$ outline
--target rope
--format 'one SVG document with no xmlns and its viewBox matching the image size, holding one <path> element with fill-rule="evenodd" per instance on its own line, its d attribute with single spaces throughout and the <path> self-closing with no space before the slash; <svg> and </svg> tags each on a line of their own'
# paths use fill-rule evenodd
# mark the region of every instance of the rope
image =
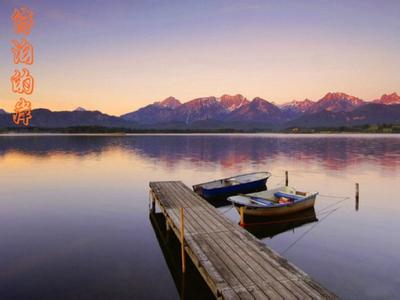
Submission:
<svg viewBox="0 0 400 300">
<path fill-rule="evenodd" d="M 342 197 L 344 198 L 340 198 L 342 199 L 326 206 L 317 212 L 319 214 L 327 209 L 331 207 L 339 204 L 345 201 L 350 199 L 350 197 Z"/>
<path fill-rule="evenodd" d="M 347 196 L 339 196 L 329 195 L 319 194 L 320 197 L 333 198 L 350 198 Z"/>
<path fill-rule="evenodd" d="M 229 208 L 223 211 L 220 212 L 223 214 L 225 214 L 233 208 L 234 208 L 234 207 L 233 203 Z"/>
<path fill-rule="evenodd" d="M 318 216 L 321 217 L 325 215 L 329 214 L 334 211 L 340 208 L 340 207 L 336 208 L 335 208 L 331 210 L 330 210 L 320 213 L 318 213 Z"/>
<path fill-rule="evenodd" d="M 275 187 L 279 187 L 283 185 L 285 181 L 285 179 L 279 182 L 279 183 L 275 185 Z"/>
<path fill-rule="evenodd" d="M 277 170 L 274 169 L 274 172 L 283 173 L 286 171 L 290 172 L 289 173 L 289 178 L 290 176 L 290 174 L 296 174 L 302 176 L 300 177 L 304 177 L 307 174 L 315 174 L 319 175 L 324 174 L 326 173 L 315 171 L 298 171 L 285 169 Z M 272 174 L 271 177 L 286 177 L 282 175 L 276 175 Z M 357 181 L 351 181 L 351 180 L 347 182 L 358 183 Z"/>
<path fill-rule="evenodd" d="M 340 208 L 336 208 L 330 212 L 325 216 L 317 223 L 312 226 L 297 239 L 286 248 L 282 253 L 283 254 L 284 254 L 289 250 L 305 236 L 319 224 L 324 220 L 330 215 L 334 212 L 338 210 Z"/>
<path fill-rule="evenodd" d="M 273 175 L 272 173 L 271 177 L 277 177 L 284 178 L 287 176 L 279 175 Z"/>
</svg>

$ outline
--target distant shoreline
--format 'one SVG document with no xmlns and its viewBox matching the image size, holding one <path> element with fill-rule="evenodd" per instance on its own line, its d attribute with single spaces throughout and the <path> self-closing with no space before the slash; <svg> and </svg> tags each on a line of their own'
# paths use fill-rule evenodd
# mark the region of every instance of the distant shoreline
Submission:
<svg viewBox="0 0 400 300">
<path fill-rule="evenodd" d="M 352 133 L 357 134 L 400 134 L 400 124 L 383 124 L 381 125 L 365 125 L 352 127 L 314 128 L 297 128 L 275 129 L 264 128 L 244 129 L 223 128 L 207 129 L 190 128 L 184 129 L 167 129 L 125 128 L 90 126 L 85 126 L 61 128 L 48 128 L 22 127 L 0 128 L 0 135 L 15 134 L 87 134 L 110 135 L 143 134 L 215 134 L 301 134 L 341 134 L 345 133 L 350 134 Z"/>
<path fill-rule="evenodd" d="M 324 132 L 302 133 L 280 132 L 228 132 L 224 133 L 210 132 L 169 132 L 125 133 L 78 133 L 44 132 L 10 132 L 6 133 L 0 133 L 0 137 L 31 136 L 100 136 L 120 137 L 129 136 L 183 136 L 187 135 L 194 136 L 228 136 L 230 135 L 235 136 L 239 135 L 246 136 L 296 136 L 300 137 L 311 136 L 383 136 L 400 136 L 400 133 L 370 132 Z"/>
<path fill-rule="evenodd" d="M 350 127 L 328 127 L 302 128 L 298 127 L 281 129 L 281 130 L 269 128 L 238 129 L 230 128 L 195 128 L 177 129 L 167 128 L 163 129 L 155 128 L 136 128 L 114 127 L 90 126 L 79 126 L 60 128 L 17 127 L 0 128 L 0 135 L 8 135 L 12 134 L 17 135 L 27 134 L 58 135 L 62 134 L 69 135 L 73 134 L 90 135 L 117 135 L 140 134 L 144 135 L 161 134 L 396 134 L 400 133 L 400 124 L 369 124 Z"/>
</svg>

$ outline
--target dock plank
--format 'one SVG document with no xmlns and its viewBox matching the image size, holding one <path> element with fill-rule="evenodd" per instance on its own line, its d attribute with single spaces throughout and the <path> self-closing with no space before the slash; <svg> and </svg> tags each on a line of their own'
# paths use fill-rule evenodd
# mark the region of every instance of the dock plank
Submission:
<svg viewBox="0 0 400 300">
<path fill-rule="evenodd" d="M 172 225 L 173 230 L 179 238 L 180 217 L 179 212 L 180 208 L 184 208 L 185 224 L 185 250 L 216 297 L 224 299 L 337 299 L 335 295 L 323 287 L 305 273 L 268 247 L 244 229 L 227 219 L 215 208 L 194 192 L 180 181 L 166 181 L 162 182 L 150 182 L 150 195 L 157 203 L 167 219 Z"/>
</svg>

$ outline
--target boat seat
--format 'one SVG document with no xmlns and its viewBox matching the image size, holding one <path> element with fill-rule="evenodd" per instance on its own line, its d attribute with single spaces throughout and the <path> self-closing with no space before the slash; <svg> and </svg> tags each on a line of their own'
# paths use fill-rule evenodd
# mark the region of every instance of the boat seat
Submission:
<svg viewBox="0 0 400 300">
<path fill-rule="evenodd" d="M 274 196 L 278 198 L 281 198 L 282 197 L 290 199 L 294 201 L 298 201 L 303 199 L 304 197 L 299 196 L 291 194 L 289 194 L 281 192 L 277 192 L 273 194 L 275 195 Z"/>
<path fill-rule="evenodd" d="M 237 184 L 241 184 L 242 183 L 236 180 L 228 179 L 229 180 L 225 180 L 224 182 L 226 186 L 237 185 Z"/>
</svg>

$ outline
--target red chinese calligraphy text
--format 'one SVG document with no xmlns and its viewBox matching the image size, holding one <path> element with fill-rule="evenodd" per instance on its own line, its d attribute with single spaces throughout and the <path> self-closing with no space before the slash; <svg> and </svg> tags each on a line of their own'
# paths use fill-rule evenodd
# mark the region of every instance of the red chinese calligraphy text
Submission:
<svg viewBox="0 0 400 300">
<path fill-rule="evenodd" d="M 19 98 L 21 99 L 16 103 L 13 116 L 13 122 L 18 125 L 22 122 L 25 126 L 29 126 L 30 120 L 32 118 L 31 111 L 31 102 L 23 98 Z"/>
<path fill-rule="evenodd" d="M 14 9 L 14 11 L 11 17 L 13 24 L 15 33 L 19 34 L 22 33 L 26 35 L 30 35 L 31 29 L 34 24 L 33 12 L 28 8 L 24 6 L 23 7 Z"/>
<path fill-rule="evenodd" d="M 13 92 L 21 94 L 32 94 L 34 87 L 34 79 L 30 74 L 29 70 L 23 67 L 22 72 L 19 70 L 15 70 L 14 74 L 11 76 L 12 90 Z"/>
<path fill-rule="evenodd" d="M 34 50 L 32 45 L 24 38 L 22 38 L 21 41 L 13 40 L 12 42 L 14 46 L 12 50 L 14 57 L 14 64 L 18 64 L 21 63 L 29 65 L 32 65 L 34 61 Z"/>
</svg>

